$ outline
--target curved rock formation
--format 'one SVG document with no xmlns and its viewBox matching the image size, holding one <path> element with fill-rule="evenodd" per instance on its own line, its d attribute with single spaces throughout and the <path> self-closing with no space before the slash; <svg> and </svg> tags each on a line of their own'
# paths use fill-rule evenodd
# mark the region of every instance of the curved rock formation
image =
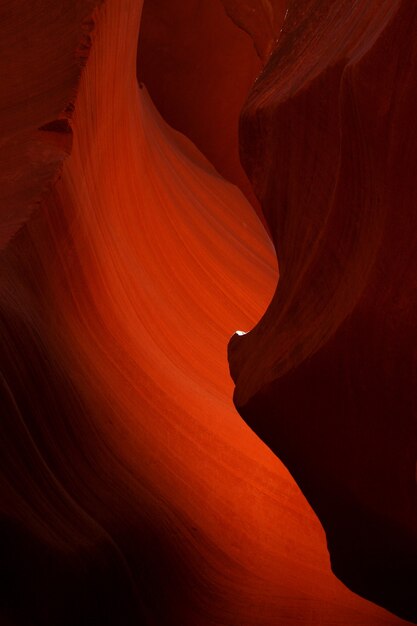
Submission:
<svg viewBox="0 0 417 626">
<path fill-rule="evenodd" d="M 138 59 L 138 80 L 145 84 L 159 112 L 170 125 L 190 138 L 215 167 L 222 176 L 239 187 L 253 205 L 263 222 L 264 217 L 239 159 L 238 138 L 238 123 L 240 112 L 249 91 L 276 42 L 283 21 L 286 5 L 285 0 L 183 0 L 180 4 L 167 0 L 149 0 L 144 2 Z"/>
<path fill-rule="evenodd" d="M 61 165 L 71 146 L 71 130 L 69 121 L 80 73 L 89 49 L 89 33 L 92 26 L 91 13 L 101 0 L 56 0 L 52 2 L 41 2 L 33 0 L 5 0 L 0 9 L 0 60 L 2 85 L 0 99 L 0 250 L 4 246 L 37 206 L 58 177 Z"/>
<path fill-rule="evenodd" d="M 417 423 L 414 397 L 416 362 L 416 199 L 417 127 L 414 115 L 417 12 L 414 2 L 330 2 L 314 0 L 291 4 L 276 51 L 248 98 L 242 117 L 242 159 L 259 197 L 277 252 L 280 269 L 280 283 L 268 310 L 252 332 L 233 338 L 229 348 L 231 370 L 236 383 L 235 404 L 246 421 L 287 465 L 325 527 L 334 572 L 354 591 L 417 623 Z"/>
<path fill-rule="evenodd" d="M 277 274 L 274 250 L 251 206 L 236 187 L 225 181 L 189 140 L 167 126 L 136 79 L 137 41 L 141 9 L 139 0 L 106 0 L 96 16 L 90 56 L 81 78 L 73 120 L 73 149 L 51 194 L 0 255 L 0 305 L 2 429 L 0 464 L 2 504 L 1 560 L 6 583 L 2 588 L 2 620 L 4 624 L 54 626 L 149 626 L 318 626 L 396 626 L 401 620 L 348 591 L 331 573 L 322 528 L 288 472 L 239 418 L 232 404 L 226 357 L 227 340 L 237 327 L 250 328 L 265 310 L 275 288 Z"/>
<path fill-rule="evenodd" d="M 249 91 L 262 66 L 254 48 L 252 39 L 229 19 L 220 0 L 184 0 L 180 3 L 169 0 L 149 0 L 144 2 L 140 39 L 138 50 L 138 80 L 146 86 L 159 112 L 170 125 L 190 138 L 216 168 L 221 175 L 238 186 L 260 211 L 251 187 L 239 160 L 238 137 L 238 125 L 239 115 Z"/>
<path fill-rule="evenodd" d="M 255 48 L 261 60 L 265 63 L 268 59 L 274 48 L 280 33 L 282 24 L 287 7 L 287 0 L 221 0 L 227 13 L 234 23 L 240 27 L 252 37 Z"/>
</svg>

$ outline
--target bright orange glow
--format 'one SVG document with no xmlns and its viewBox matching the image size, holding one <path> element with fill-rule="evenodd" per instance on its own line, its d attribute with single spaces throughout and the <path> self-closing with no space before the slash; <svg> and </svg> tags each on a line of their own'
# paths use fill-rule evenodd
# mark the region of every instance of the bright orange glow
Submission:
<svg viewBox="0 0 417 626">
<path fill-rule="evenodd" d="M 15 269 L 16 299 L 26 300 L 25 276 L 37 275 L 36 289 L 31 292 L 31 307 L 43 324 L 43 344 L 55 346 L 53 358 L 82 398 L 82 409 L 74 406 L 72 427 L 81 444 L 63 466 L 61 480 L 74 502 L 68 504 L 80 529 L 98 526 L 120 549 L 132 573 L 132 583 L 158 624 L 201 626 L 276 626 L 395 625 L 402 621 L 352 594 L 331 574 L 324 532 L 287 470 L 243 422 L 234 409 L 226 352 L 229 338 L 239 327 L 249 331 L 265 312 L 277 285 L 277 270 L 274 249 L 252 207 L 238 189 L 223 179 L 187 138 L 169 128 L 156 111 L 146 90 L 136 83 L 136 51 L 141 9 L 139 0 L 108 0 L 97 14 L 91 53 L 82 77 L 73 121 L 74 145 L 53 194 L 19 238 L 26 259 Z M 62 513 L 57 524 L 66 527 L 68 514 Z M 66 457 L 64 434 L 60 453 Z"/>
</svg>

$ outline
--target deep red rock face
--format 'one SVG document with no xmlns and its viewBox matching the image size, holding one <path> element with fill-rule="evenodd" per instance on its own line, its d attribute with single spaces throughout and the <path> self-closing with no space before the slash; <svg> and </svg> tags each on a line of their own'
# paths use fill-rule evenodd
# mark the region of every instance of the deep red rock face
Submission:
<svg viewBox="0 0 417 626">
<path fill-rule="evenodd" d="M 64 159 L 70 151 L 72 136 L 69 122 L 81 69 L 85 62 L 90 43 L 89 36 L 92 26 L 91 13 L 101 0 L 57 0 L 53 2 L 41 2 L 33 0 L 5 0 L 0 7 L 0 57 L 1 61 L 0 122 L 0 249 L 4 247 L 39 204 L 58 177 Z"/>
<path fill-rule="evenodd" d="M 238 127 L 239 115 L 251 86 L 260 72 L 262 66 L 250 36 L 235 26 L 226 13 L 221 0 L 185 0 L 179 3 L 168 0 L 150 0 L 144 3 L 138 50 L 138 80 L 144 83 L 160 113 L 171 126 L 189 137 L 224 177 L 240 187 L 254 204 L 256 199 L 239 160 L 238 137 Z"/>
<path fill-rule="evenodd" d="M 243 162 L 258 196 L 276 248 L 280 269 L 280 282 L 268 310 L 252 332 L 232 339 L 229 349 L 230 366 L 236 384 L 235 403 L 244 419 L 289 468 L 325 527 L 333 571 L 354 591 L 417 623 L 417 422 L 415 398 L 416 379 L 417 257 L 417 126 L 415 113 L 417 54 L 417 10 L 414 2 L 292 2 L 277 49 L 248 98 L 241 121 Z"/>
<path fill-rule="evenodd" d="M 237 328 L 252 329 L 271 301 L 278 278 L 275 250 L 247 197 L 250 189 L 238 160 L 238 115 L 247 91 L 279 34 L 285 7 L 280 1 L 205 2 L 148 0 L 137 50 L 143 4 L 138 0 L 106 0 L 92 13 L 95 2 L 8 2 L 4 12 L 9 44 L 21 25 L 22 51 L 7 55 L 9 105 L 0 110 L 2 123 L 14 118 L 28 134 L 15 133 L 17 152 L 10 151 L 8 192 L 14 203 L 3 202 L 0 217 L 9 216 L 14 236 L 0 254 L 1 421 L 0 478 L 1 623 L 11 626 L 400 626 L 404 620 L 348 590 L 331 572 L 323 528 L 290 473 L 235 412 L 226 354 L 228 341 Z M 353 552 L 350 537 L 361 505 L 364 534 L 380 512 L 369 547 L 386 538 L 381 572 L 403 540 L 407 555 L 399 570 L 411 562 L 412 513 L 405 528 L 408 486 L 395 470 L 398 447 L 403 447 L 402 466 L 408 472 L 413 437 L 404 420 L 400 429 L 385 417 L 390 406 L 398 421 L 410 412 L 412 306 L 410 246 L 414 230 L 388 213 L 388 195 L 396 193 L 406 212 L 405 173 L 412 196 L 412 105 L 399 69 L 387 62 L 387 72 L 397 73 L 402 96 L 397 105 L 366 99 L 352 111 L 346 102 L 340 111 L 352 118 L 343 139 L 345 165 L 336 169 L 341 123 L 333 103 L 338 94 L 342 62 L 369 46 L 368 69 L 361 90 L 382 88 L 370 57 L 399 7 L 380 4 L 377 12 L 351 13 L 341 4 L 336 22 L 312 5 L 292 44 L 289 39 L 299 20 L 298 3 L 288 15 L 280 49 L 253 90 L 243 118 L 242 153 L 280 252 L 286 298 L 301 288 L 307 300 L 296 300 L 288 323 L 297 333 L 281 332 L 278 294 L 260 325 L 238 344 L 231 363 L 244 416 L 257 415 L 255 426 L 289 466 L 327 528 L 333 561 L 338 553 L 348 585 L 343 549 Z M 279 435 L 283 450 L 272 441 L 270 411 L 275 386 L 285 379 L 295 390 L 286 392 L 287 412 L 300 427 Z M 346 171 L 340 212 L 330 213 L 336 239 L 325 239 L 322 251 L 313 235 L 323 224 L 325 181 L 334 181 Z M 304 70 L 319 81 L 306 80 L 303 99 L 284 96 L 294 73 L 284 54 L 296 60 L 313 36 Z M 346 430 L 336 435 L 356 451 L 346 459 L 345 448 L 323 444 L 331 429 L 333 408 L 342 397 Z M 407 595 L 394 603 L 395 584 L 384 581 L 387 607 L 410 618 Z M 369 588 L 370 574 L 354 562 L 355 590 L 383 603 Z M 359 489 L 338 487 L 361 466 L 366 445 L 370 461 Z M 294 375 L 272 370 L 278 337 Z M 267 340 L 258 353 L 242 352 L 264 323 Z M 296 395 L 316 417 L 315 431 L 291 403 Z M 268 93 L 283 104 L 262 110 L 257 101 L 269 79 Z M 331 256 L 318 264 L 324 271 L 312 281 L 312 237 L 318 254 Z M 378 401 L 383 419 L 374 430 L 365 420 Z M 284 220 L 280 209 L 282 193 L 292 205 L 293 222 Z M 384 271 L 389 291 L 366 291 Z M 348 193 L 371 202 L 367 220 Z M 317 468 L 332 468 L 332 483 L 323 479 L 317 492 Z M 355 124 L 360 111 L 367 119 L 365 144 Z M 393 133 L 403 118 L 410 121 L 409 137 Z M 307 356 L 320 359 L 310 374 L 303 374 Z M 14 158 L 27 148 L 30 159 L 23 168 Z M 398 168 L 392 152 L 379 150 L 388 142 L 397 146 Z M 345 526 L 330 536 L 331 522 L 343 518 Z M 345 41 L 338 57 L 330 42 Z M 390 543 L 390 525 L 397 530 L 398 543 Z M 363 417 L 352 423 L 353 402 Z M 381 168 L 390 158 L 386 187 Z M 404 30 L 399 50 L 409 50 Z M 89 45 L 83 35 L 95 22 Z M 387 112 L 398 120 L 387 130 Z M 33 62 L 33 75 L 25 73 L 29 57 Z M 394 240 L 405 243 L 394 255 Z M 274 142 L 287 129 L 284 143 Z M 350 184 L 360 174 L 363 185 Z M 346 380 L 358 389 L 348 393 Z"/>
<path fill-rule="evenodd" d="M 286 0 L 221 0 L 229 17 L 241 28 L 252 37 L 257 52 L 261 60 L 265 63 L 268 59 L 278 39 L 287 6 Z"/>
</svg>

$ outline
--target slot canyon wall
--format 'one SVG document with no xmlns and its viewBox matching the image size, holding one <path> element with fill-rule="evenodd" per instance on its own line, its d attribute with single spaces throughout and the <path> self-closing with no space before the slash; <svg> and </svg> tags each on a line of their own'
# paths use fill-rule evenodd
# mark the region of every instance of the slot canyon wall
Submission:
<svg viewBox="0 0 417 626">
<path fill-rule="evenodd" d="M 394 626 L 417 621 L 414 598 L 416 556 L 414 364 L 414 142 L 413 89 L 415 13 L 412 2 L 332 3 L 324 1 L 184 0 L 122 0 L 6 0 L 0 8 L 2 89 L 0 246 L 1 428 L 1 623 L 7 626 L 295 626 Z"/>
<path fill-rule="evenodd" d="M 259 199 L 278 254 L 281 280 L 267 312 L 251 333 L 233 338 L 229 349 L 231 368 L 236 383 L 235 402 L 242 416 L 288 467 L 321 520 L 326 531 L 333 571 L 352 589 L 415 622 L 417 618 L 417 426 L 415 398 L 416 378 L 417 190 L 416 186 L 417 128 L 414 112 L 417 48 L 412 34 L 417 26 L 417 11 L 414 2 L 314 2 L 291 3 L 278 45 L 245 104 L 241 122 L 242 158 Z M 266 171 L 265 162 L 275 164 Z"/>
</svg>

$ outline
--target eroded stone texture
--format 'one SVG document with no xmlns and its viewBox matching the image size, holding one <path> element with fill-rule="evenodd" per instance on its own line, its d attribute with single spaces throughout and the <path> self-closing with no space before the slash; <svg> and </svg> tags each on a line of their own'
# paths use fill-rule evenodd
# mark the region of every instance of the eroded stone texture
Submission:
<svg viewBox="0 0 417 626">
<path fill-rule="evenodd" d="M 0 255 L 1 418 L 0 475 L 2 515 L 0 546 L 4 578 L 1 622 L 15 625 L 70 626 L 336 626 L 399 626 L 400 620 L 348 591 L 331 573 L 321 526 L 287 471 L 236 414 L 231 401 L 232 389 L 225 356 L 227 340 L 237 327 L 250 328 L 268 304 L 276 281 L 275 254 L 252 208 L 237 188 L 224 180 L 190 141 L 167 125 L 136 80 L 136 51 L 141 4 L 138 0 L 106 0 L 97 17 L 90 54 L 80 82 L 72 125 L 74 145 L 53 191 Z"/>
<path fill-rule="evenodd" d="M 94 8 L 102 0 L 5 0 L 0 6 L 0 67 L 1 79 L 0 102 L 0 248 L 4 247 L 10 238 L 25 221 L 57 178 L 63 160 L 71 149 L 71 132 L 68 120 L 71 114 L 78 81 L 89 47 L 89 33 L 93 25 L 91 15 Z"/>
<path fill-rule="evenodd" d="M 138 79 L 144 83 L 160 113 L 169 124 L 189 137 L 226 179 L 239 186 L 251 201 L 256 204 L 252 189 L 239 161 L 238 140 L 239 115 L 247 95 L 262 66 L 254 48 L 252 38 L 236 26 L 228 16 L 220 0 L 185 0 L 179 3 L 168 0 L 146 0 L 144 4 L 138 51 Z"/>
<path fill-rule="evenodd" d="M 248 33 L 252 37 L 257 53 L 264 64 L 267 61 L 278 40 L 288 3 L 287 0 L 221 0 L 229 16 L 237 25 Z"/>
<path fill-rule="evenodd" d="M 414 2 L 332 2 L 314 0 L 291 3 L 279 44 L 245 104 L 241 127 L 242 155 L 247 173 L 251 178 L 275 243 L 280 267 L 280 283 L 271 304 L 254 331 L 232 339 L 229 349 L 231 371 L 236 383 L 235 403 L 242 416 L 286 464 L 318 514 L 326 531 L 334 571 L 350 588 L 416 623 L 417 619 L 417 500 L 416 486 L 417 432 L 415 393 L 416 384 L 417 252 L 417 122 L 415 117 L 417 54 L 417 10 Z"/>
</svg>

